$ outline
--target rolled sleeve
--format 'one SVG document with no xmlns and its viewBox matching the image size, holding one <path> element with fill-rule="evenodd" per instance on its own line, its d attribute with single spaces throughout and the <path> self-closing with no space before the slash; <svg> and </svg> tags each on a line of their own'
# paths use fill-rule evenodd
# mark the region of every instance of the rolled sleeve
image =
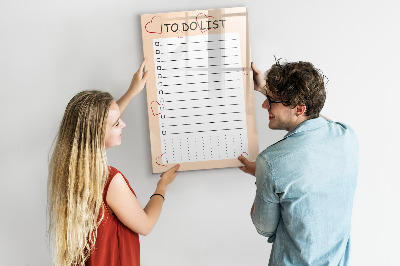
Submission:
<svg viewBox="0 0 400 266">
<path fill-rule="evenodd" d="M 280 211 L 279 198 L 275 192 L 275 186 L 271 178 L 271 172 L 268 163 L 262 156 L 258 156 L 256 163 L 256 178 L 257 190 L 254 202 L 254 210 L 251 216 L 253 223 L 255 226 L 258 233 L 266 237 L 269 237 L 268 242 L 273 242 L 275 237 L 275 233 L 277 228 L 280 217 Z"/>
</svg>

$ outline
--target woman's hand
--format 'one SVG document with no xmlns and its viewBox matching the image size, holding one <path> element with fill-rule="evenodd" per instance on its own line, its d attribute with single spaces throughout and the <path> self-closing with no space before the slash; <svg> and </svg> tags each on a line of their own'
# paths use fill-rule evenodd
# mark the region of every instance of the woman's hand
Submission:
<svg viewBox="0 0 400 266">
<path fill-rule="evenodd" d="M 145 72 L 143 76 L 143 74 L 144 68 L 147 61 L 147 58 L 144 58 L 138 70 L 134 75 L 131 82 L 130 86 L 128 90 L 129 91 L 135 95 L 142 91 L 146 83 L 148 76 L 148 71 Z"/>
<path fill-rule="evenodd" d="M 261 72 L 256 68 L 253 62 L 252 61 L 251 65 L 253 72 L 254 90 L 258 91 L 265 95 L 266 95 L 266 91 L 265 87 L 266 83 L 263 77 L 262 76 Z"/>
<path fill-rule="evenodd" d="M 133 98 L 135 96 L 141 91 L 142 91 L 146 83 L 148 76 L 148 71 L 146 71 L 143 76 L 144 67 L 147 61 L 146 57 L 142 62 L 138 70 L 134 75 L 131 82 L 129 89 L 127 91 L 117 102 L 118 105 L 120 110 L 120 114 L 122 115 Z"/>
<path fill-rule="evenodd" d="M 165 187 L 165 188 L 174 180 L 178 173 L 177 170 L 179 169 L 180 165 L 178 164 L 176 165 L 167 171 L 163 173 L 160 177 L 161 177 L 158 183 L 158 186 Z"/>
</svg>

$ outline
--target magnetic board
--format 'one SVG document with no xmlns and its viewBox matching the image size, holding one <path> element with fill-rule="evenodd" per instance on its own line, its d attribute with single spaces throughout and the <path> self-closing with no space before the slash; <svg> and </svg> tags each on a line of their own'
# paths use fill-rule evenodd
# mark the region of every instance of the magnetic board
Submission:
<svg viewBox="0 0 400 266">
<path fill-rule="evenodd" d="M 181 171 L 216 168 L 235 167 L 242 165 L 236 157 L 243 155 L 253 162 L 258 154 L 258 148 L 253 87 L 248 29 L 247 7 L 204 10 L 141 15 L 141 22 L 144 56 L 148 58 L 146 69 L 150 71 L 146 86 L 153 174 L 163 172 L 179 162 Z"/>
</svg>

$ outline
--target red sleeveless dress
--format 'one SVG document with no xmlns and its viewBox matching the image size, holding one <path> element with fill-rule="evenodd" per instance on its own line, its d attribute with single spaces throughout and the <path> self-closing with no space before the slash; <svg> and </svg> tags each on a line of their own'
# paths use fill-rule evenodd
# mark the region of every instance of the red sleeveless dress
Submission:
<svg viewBox="0 0 400 266">
<path fill-rule="evenodd" d="M 94 248 L 92 248 L 90 256 L 86 262 L 86 265 L 101 266 L 114 266 L 118 265 L 125 266 L 140 266 L 140 246 L 138 234 L 134 232 L 124 225 L 115 215 L 111 213 L 107 206 L 108 206 L 106 199 L 107 194 L 110 183 L 114 176 L 120 172 L 116 169 L 110 166 L 109 171 L 109 177 L 107 181 L 103 192 L 104 212 L 104 216 L 97 230 L 97 237 Z M 127 179 L 121 173 L 131 191 L 136 196 Z"/>
</svg>

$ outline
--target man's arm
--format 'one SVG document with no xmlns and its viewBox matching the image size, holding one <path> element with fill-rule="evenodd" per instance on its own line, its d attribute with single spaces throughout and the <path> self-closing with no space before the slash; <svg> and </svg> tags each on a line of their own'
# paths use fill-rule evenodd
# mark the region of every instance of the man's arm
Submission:
<svg viewBox="0 0 400 266">
<path fill-rule="evenodd" d="M 269 237 L 268 241 L 271 242 L 274 240 L 274 236 L 277 228 L 280 217 L 280 207 L 279 198 L 276 194 L 276 189 L 270 173 L 271 173 L 269 164 L 267 162 L 263 157 L 259 156 L 258 155 L 256 163 L 256 180 L 257 189 L 255 198 L 251 212 L 251 217 L 254 224 L 256 228 L 258 233 L 264 236 Z"/>
<path fill-rule="evenodd" d="M 278 224 L 280 216 L 280 212 L 279 203 L 273 203 L 264 201 L 260 196 L 256 195 L 253 205 L 251 215 L 252 220 L 255 227 L 258 233 L 266 237 L 274 237 Z M 269 238 L 269 242 L 271 242 L 270 240 Z"/>
</svg>

